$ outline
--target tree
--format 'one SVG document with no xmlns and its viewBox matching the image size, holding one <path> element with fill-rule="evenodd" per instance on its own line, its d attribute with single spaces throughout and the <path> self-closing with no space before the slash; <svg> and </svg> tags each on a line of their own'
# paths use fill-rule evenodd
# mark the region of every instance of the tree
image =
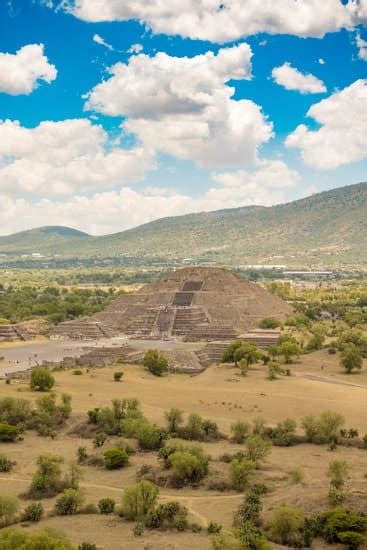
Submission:
<svg viewBox="0 0 367 550">
<path fill-rule="evenodd" d="M 297 356 L 302 352 L 298 343 L 290 340 L 288 340 L 281 343 L 277 346 L 278 350 L 278 354 L 283 356 L 286 364 L 288 364 L 292 363 L 294 355 L 295 356 Z"/>
<path fill-rule="evenodd" d="M 280 544 L 293 546 L 296 540 L 300 540 L 299 539 L 305 524 L 305 517 L 302 511 L 282 504 L 275 509 L 267 526 L 271 540 Z"/>
<path fill-rule="evenodd" d="M 126 489 L 123 494 L 121 507 L 123 516 L 132 521 L 135 520 L 144 520 L 152 509 L 153 510 L 157 502 L 159 492 L 159 488 L 154 484 L 148 481 L 143 480 Z"/>
<path fill-rule="evenodd" d="M 104 462 L 105 468 L 110 470 L 114 469 L 118 469 L 122 468 L 127 465 L 129 461 L 129 457 L 126 451 L 122 449 L 116 448 L 112 448 L 105 451 L 103 455 Z"/>
<path fill-rule="evenodd" d="M 230 464 L 230 480 L 232 485 L 235 490 L 241 491 L 245 489 L 248 484 L 250 476 L 256 468 L 256 464 L 251 460 L 237 459 L 233 459 Z"/>
<path fill-rule="evenodd" d="M 13 522 L 17 513 L 19 509 L 19 502 L 16 497 L 10 496 L 0 495 L 0 526 L 3 527 L 8 525 Z"/>
<path fill-rule="evenodd" d="M 240 361 L 245 359 L 247 361 L 247 365 L 249 366 L 259 361 L 261 357 L 261 353 L 255 345 L 247 343 L 242 343 L 235 351 L 233 356 L 236 367 Z"/>
<path fill-rule="evenodd" d="M 361 370 L 363 362 L 361 353 L 355 344 L 350 343 L 346 345 L 341 353 L 341 365 L 345 368 L 346 373 L 350 374 L 355 370 Z"/>
<path fill-rule="evenodd" d="M 46 454 L 38 456 L 37 463 L 37 470 L 32 479 L 30 490 L 30 496 L 48 497 L 53 496 L 59 492 L 62 489 L 61 466 L 63 459 L 60 455 Z"/>
<path fill-rule="evenodd" d="M 32 369 L 31 373 L 30 382 L 30 389 L 37 391 L 49 391 L 53 387 L 55 383 L 55 379 L 47 368 L 37 367 Z"/>
<path fill-rule="evenodd" d="M 177 428 L 181 425 L 183 421 L 183 417 L 182 412 L 180 409 L 176 408 L 171 408 L 169 411 L 165 412 L 165 417 L 167 421 L 168 425 L 168 431 L 171 433 L 177 433 Z"/>
<path fill-rule="evenodd" d="M 186 483 L 198 483 L 208 474 L 208 464 L 209 460 L 202 450 L 200 446 L 195 446 L 187 447 L 183 446 L 176 449 L 172 448 L 172 451 L 167 458 L 166 464 L 169 469 L 171 469 L 174 482 L 179 485 L 183 485 Z"/>
<path fill-rule="evenodd" d="M 84 495 L 77 489 L 69 488 L 64 490 L 62 494 L 57 498 L 55 506 L 55 510 L 56 514 L 61 515 L 73 515 L 77 514 L 80 508 L 84 501 Z"/>
<path fill-rule="evenodd" d="M 271 443 L 269 440 L 265 439 L 258 435 L 252 435 L 247 438 L 246 442 L 247 450 L 247 459 L 253 462 L 258 466 L 259 462 L 265 459 L 267 455 L 271 452 Z"/>
<path fill-rule="evenodd" d="M 161 376 L 166 373 L 167 373 L 168 369 L 168 361 L 166 357 L 161 353 L 157 350 L 151 350 L 147 350 L 144 356 L 143 360 L 143 364 L 153 375 L 157 376 Z"/>
<path fill-rule="evenodd" d="M 44 515 L 44 510 L 42 504 L 39 502 L 34 502 L 30 504 L 24 509 L 24 510 L 22 514 L 22 521 L 24 521 L 39 522 L 42 518 Z"/>
<path fill-rule="evenodd" d="M 231 432 L 233 435 L 233 439 L 236 443 L 241 444 L 244 442 L 250 431 L 250 427 L 248 423 L 244 422 L 245 421 L 238 420 L 231 425 Z"/>
</svg>

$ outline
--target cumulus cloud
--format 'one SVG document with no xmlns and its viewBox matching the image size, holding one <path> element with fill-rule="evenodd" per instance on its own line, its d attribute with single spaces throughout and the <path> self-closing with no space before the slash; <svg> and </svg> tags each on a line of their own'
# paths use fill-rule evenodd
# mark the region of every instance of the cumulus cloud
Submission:
<svg viewBox="0 0 367 550">
<path fill-rule="evenodd" d="M 105 41 L 105 39 L 98 34 L 94 34 L 93 39 L 93 41 L 100 45 L 105 47 L 111 51 L 115 50 L 114 49 L 112 45 Z"/>
<path fill-rule="evenodd" d="M 0 233 L 7 233 L 41 225 L 49 224 L 51 218 L 53 224 L 77 227 L 93 234 L 104 234 L 120 231 L 161 217 L 178 215 L 193 212 L 214 210 L 256 204 L 273 204 L 285 201 L 285 196 L 282 187 L 292 186 L 297 177 L 297 173 L 290 169 L 281 161 L 264 161 L 258 168 L 251 172 L 242 171 L 236 174 L 216 174 L 215 179 L 216 184 L 202 195 L 191 197 L 171 188 L 149 187 L 140 192 L 129 187 L 94 194 L 90 197 L 77 195 L 64 201 L 54 201 L 43 199 L 33 203 L 23 199 L 15 199 L 5 196 L 0 196 Z"/>
<path fill-rule="evenodd" d="M 88 22 L 117 21 L 136 19 L 147 25 L 156 33 L 162 33 L 218 42 L 232 41 L 247 36 L 263 32 L 273 34 L 288 34 L 304 37 L 322 37 L 327 33 L 354 26 L 367 21 L 367 0 L 350 0 L 345 4 L 340 0 L 266 0 L 192 0 L 125 0 L 121 1 L 111 0 L 63 0 L 61 5 L 75 16 Z"/>
<path fill-rule="evenodd" d="M 327 91 L 325 84 L 315 76 L 311 74 L 304 74 L 297 69 L 291 66 L 291 65 L 288 61 L 281 66 L 277 67 L 272 70 L 272 76 L 276 83 L 288 90 L 298 91 L 304 94 L 323 93 Z"/>
<path fill-rule="evenodd" d="M 22 47 L 14 54 L 0 52 L 0 92 L 6 93 L 12 95 L 30 94 L 36 88 L 40 81 L 44 81 L 49 83 L 56 79 L 57 73 L 55 66 L 49 63 L 48 59 L 44 54 L 44 44 L 30 44 Z"/>
<path fill-rule="evenodd" d="M 363 39 L 359 33 L 357 33 L 356 38 L 356 45 L 358 49 L 358 57 L 363 60 L 367 62 L 367 41 Z"/>
<path fill-rule="evenodd" d="M 304 124 L 299 125 L 294 132 L 289 135 L 286 140 L 286 146 L 300 149 L 304 161 L 310 166 L 319 170 L 330 170 L 349 163 L 367 158 L 367 80 L 357 80 L 353 84 L 312 106 L 306 115 L 315 120 L 321 127 L 316 130 L 311 130 Z"/>
<path fill-rule="evenodd" d="M 105 188 L 120 184 L 137 181 L 143 178 L 147 170 L 154 168 L 154 158 L 150 152 L 139 147 L 127 150 L 109 143 L 108 136 L 101 126 L 93 125 L 88 119 L 74 119 L 57 122 L 44 121 L 34 128 L 26 128 L 16 121 L 7 120 L 0 122 L 0 189 L 10 194 L 29 194 L 42 196 L 57 195 L 65 195 L 78 191 L 90 191 L 101 187 Z"/>
<path fill-rule="evenodd" d="M 258 148 L 272 137 L 272 127 L 258 105 L 248 100 L 233 101 L 234 88 L 228 85 L 229 80 L 251 79 L 251 49 L 247 43 L 230 48 L 222 48 L 216 56 L 211 52 L 193 57 L 173 57 L 161 52 L 152 57 L 142 54 L 131 57 L 127 64 L 119 63 L 110 68 L 111 77 L 96 86 L 87 96 L 86 108 L 106 115 L 127 117 L 123 127 L 129 132 L 136 135 L 141 144 L 149 149 L 155 149 L 182 159 L 192 160 L 201 166 L 210 167 L 242 166 L 256 159 Z"/>
<path fill-rule="evenodd" d="M 141 53 L 143 51 L 143 47 L 142 44 L 136 43 L 134 45 L 133 43 L 127 51 L 128 53 L 135 54 Z"/>
</svg>

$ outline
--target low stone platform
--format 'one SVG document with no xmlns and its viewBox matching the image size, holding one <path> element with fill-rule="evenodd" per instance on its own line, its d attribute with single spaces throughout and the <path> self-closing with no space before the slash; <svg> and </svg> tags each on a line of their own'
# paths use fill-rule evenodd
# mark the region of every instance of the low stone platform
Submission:
<svg viewBox="0 0 367 550">
<path fill-rule="evenodd" d="M 24 328 L 19 325 L 15 324 L 0 324 L 0 341 L 25 341 L 30 339 L 31 335 Z"/>
</svg>

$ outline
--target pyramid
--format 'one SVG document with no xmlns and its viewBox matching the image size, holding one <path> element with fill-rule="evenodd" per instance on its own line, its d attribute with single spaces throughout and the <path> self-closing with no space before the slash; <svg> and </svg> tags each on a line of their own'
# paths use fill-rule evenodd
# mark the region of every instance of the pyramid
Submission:
<svg viewBox="0 0 367 550">
<path fill-rule="evenodd" d="M 258 326 L 259 321 L 265 317 L 272 316 L 282 321 L 292 312 L 292 308 L 286 302 L 257 285 L 226 269 L 207 267 L 187 267 L 174 272 L 156 282 L 145 285 L 136 292 L 124 294 L 115 300 L 103 311 L 94 315 L 91 319 L 115 334 L 125 334 L 135 338 L 152 338 L 173 337 L 182 338 L 187 341 L 209 340 L 231 340 Z"/>
</svg>

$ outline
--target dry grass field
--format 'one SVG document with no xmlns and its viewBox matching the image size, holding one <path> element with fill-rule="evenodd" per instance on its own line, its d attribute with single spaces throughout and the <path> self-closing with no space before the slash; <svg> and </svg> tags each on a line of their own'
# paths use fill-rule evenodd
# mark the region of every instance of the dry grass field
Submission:
<svg viewBox="0 0 367 550">
<path fill-rule="evenodd" d="M 92 451 L 92 441 L 72 435 L 73 428 L 84 419 L 88 409 L 109 405 L 112 398 L 137 397 L 144 414 L 153 422 L 164 426 L 164 412 L 176 406 L 186 413 L 195 412 L 218 423 L 220 430 L 229 436 L 231 423 L 238 419 L 249 421 L 262 416 L 270 425 L 289 417 L 299 420 L 307 414 L 317 414 L 327 410 L 340 412 L 346 417 L 346 427 L 358 428 L 362 436 L 367 430 L 367 364 L 361 374 L 346 376 L 340 370 L 337 357 L 321 351 L 303 357 L 292 368 L 292 376 L 271 381 L 266 378 L 265 368 L 259 365 L 249 371 L 248 377 L 241 377 L 235 367 L 219 366 L 209 368 L 199 376 L 175 375 L 156 378 L 139 366 L 125 366 L 123 381 L 118 383 L 113 381 L 114 368 L 99 369 L 76 377 L 69 371 L 55 373 L 57 393 L 66 392 L 72 396 L 73 413 L 67 425 L 55 439 L 41 437 L 27 431 L 23 441 L 16 443 L 0 444 L 0 451 L 17 463 L 11 472 L 0 474 L 0 494 L 19 495 L 28 488 L 37 457 L 42 453 L 47 452 L 63 455 L 66 464 L 76 460 L 76 450 L 82 444 Z M 309 512 L 327 508 L 328 481 L 326 470 L 331 459 L 343 457 L 350 466 L 346 505 L 367 511 L 367 450 L 342 447 L 331 453 L 325 446 L 303 444 L 292 447 L 273 447 L 271 454 L 255 476 L 257 482 L 265 483 L 271 490 L 264 498 L 264 518 L 278 504 L 284 502 Z M 99 548 L 107 550 L 128 549 L 210 549 L 210 538 L 202 534 L 149 531 L 139 538 L 133 535 L 132 524 L 116 516 L 79 515 L 71 517 L 55 517 L 44 519 L 39 526 L 24 526 L 29 529 L 49 525 L 63 530 L 75 544 L 87 541 L 96 543 Z M 211 520 L 220 523 L 226 528 L 231 528 L 233 513 L 243 499 L 243 495 L 235 492 L 222 493 L 207 489 L 210 479 L 227 479 L 228 465 L 218 460 L 220 456 L 244 448 L 225 440 L 217 442 L 202 444 L 212 458 L 209 477 L 198 489 L 161 489 L 160 499 L 177 499 L 188 508 L 191 520 L 206 526 Z M 100 498 L 109 496 L 119 501 L 125 487 L 136 482 L 136 469 L 143 464 L 159 465 L 155 453 L 137 453 L 131 457 L 129 466 L 121 470 L 110 471 L 93 466 L 82 466 L 83 479 L 81 483 L 87 502 L 97 503 Z M 11 396 L 35 399 L 38 395 L 30 391 L 27 384 L 13 381 L 11 385 L 0 384 L 0 397 Z M 304 481 L 300 484 L 291 484 L 288 472 L 297 467 L 304 471 Z M 55 499 L 45 499 L 45 508 L 51 510 Z M 312 548 L 326 548 L 318 541 Z"/>
</svg>

